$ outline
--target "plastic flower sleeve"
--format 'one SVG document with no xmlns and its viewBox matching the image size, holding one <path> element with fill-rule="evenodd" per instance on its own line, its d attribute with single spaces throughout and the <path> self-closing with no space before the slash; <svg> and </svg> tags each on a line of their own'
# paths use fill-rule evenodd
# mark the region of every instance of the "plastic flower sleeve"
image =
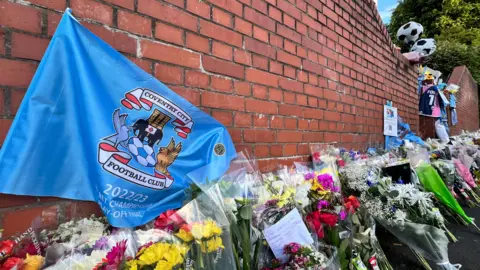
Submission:
<svg viewBox="0 0 480 270">
<path fill-rule="evenodd" d="M 226 269 L 236 264 L 236 258 L 233 251 L 232 238 L 229 221 L 223 209 L 225 209 L 224 202 L 224 198 L 221 192 L 218 184 L 211 187 L 203 193 L 175 213 L 186 222 L 175 235 L 183 241 L 188 247 L 188 251 L 185 256 L 185 267 L 193 267 L 193 269 Z"/>
</svg>

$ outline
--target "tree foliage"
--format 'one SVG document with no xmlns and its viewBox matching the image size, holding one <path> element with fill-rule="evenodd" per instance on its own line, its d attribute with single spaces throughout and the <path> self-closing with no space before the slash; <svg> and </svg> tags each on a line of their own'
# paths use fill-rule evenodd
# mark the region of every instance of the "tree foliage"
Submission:
<svg viewBox="0 0 480 270">
<path fill-rule="evenodd" d="M 437 42 L 437 50 L 430 58 L 427 63 L 430 67 L 440 70 L 445 76 L 449 74 L 455 66 L 466 65 L 469 69 L 476 80 L 480 82 L 480 0 L 400 0 L 399 4 L 392 14 L 391 22 L 387 27 L 392 38 L 397 43 L 399 43 L 396 37 L 397 30 L 404 24 L 410 21 L 414 21 L 423 25 L 424 29 L 423 38 L 435 38 Z"/>
</svg>

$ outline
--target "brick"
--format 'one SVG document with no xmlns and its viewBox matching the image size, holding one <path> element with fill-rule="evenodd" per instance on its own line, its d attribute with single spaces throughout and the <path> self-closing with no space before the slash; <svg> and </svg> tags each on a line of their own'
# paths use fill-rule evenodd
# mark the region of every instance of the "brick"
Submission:
<svg viewBox="0 0 480 270">
<path fill-rule="evenodd" d="M 255 26 L 254 27 L 254 32 L 253 37 L 264 42 L 268 43 L 269 37 L 269 32 L 259 27 Z"/>
<path fill-rule="evenodd" d="M 0 4 L 0 25 L 13 28 L 35 33 L 41 33 L 41 14 L 39 10 L 29 7 L 16 4 L 6 1 L 2 1 Z"/>
<path fill-rule="evenodd" d="M 307 10 L 307 3 L 303 0 L 296 0 L 296 5 L 300 10 L 305 11 Z M 311 2 L 310 0 L 309 2 Z M 319 1 L 318 3 L 320 3 Z"/>
<path fill-rule="evenodd" d="M 323 75 L 323 71 L 325 68 L 320 65 L 313 63 L 307 60 L 303 60 L 302 62 L 302 66 L 304 70 L 311 72 L 312 72 L 321 76 Z"/>
<path fill-rule="evenodd" d="M 267 87 L 262 86 L 258 85 L 253 85 L 253 89 L 252 93 L 253 97 L 261 99 L 267 99 L 268 97 L 268 91 Z"/>
<path fill-rule="evenodd" d="M 324 113 L 324 111 L 319 109 L 311 108 L 303 108 L 303 117 L 307 118 L 318 119 L 323 119 Z"/>
<path fill-rule="evenodd" d="M 221 8 L 231 12 L 239 16 L 242 16 L 242 4 L 238 2 L 235 0 L 209 0 L 208 2 Z"/>
<path fill-rule="evenodd" d="M 283 38 L 280 36 L 276 35 L 272 33 L 270 33 L 270 45 L 280 48 L 283 48 Z"/>
<path fill-rule="evenodd" d="M 13 119 L 0 119 L 0 142 L 2 142 L 4 141 L 7 134 L 12 123 Z"/>
<path fill-rule="evenodd" d="M 323 47 L 321 44 L 306 37 L 302 37 L 302 45 L 316 52 L 321 53 L 323 52 Z"/>
<path fill-rule="evenodd" d="M 85 23 L 84 26 L 86 27 L 96 35 L 111 46 L 119 51 L 131 54 L 137 54 L 137 44 L 136 40 L 129 36 L 123 33 L 119 32 L 113 32 L 105 28 L 105 27 L 90 23 Z"/>
<path fill-rule="evenodd" d="M 41 59 L 49 44 L 49 40 L 19 33 L 13 32 L 12 34 L 12 38 L 11 55 L 14 57 L 29 59 L 37 60 L 41 60 Z"/>
<path fill-rule="evenodd" d="M 11 93 L 11 99 L 10 110 L 13 115 L 15 115 L 17 112 L 24 97 L 26 93 L 25 91 L 16 90 L 12 90 Z"/>
<path fill-rule="evenodd" d="M 206 53 L 210 53 L 210 49 L 209 40 L 200 36 L 190 33 L 186 33 L 186 47 L 190 49 Z"/>
<path fill-rule="evenodd" d="M 275 59 L 275 55 L 276 53 L 274 48 L 265 43 L 256 40 L 251 38 L 245 37 L 245 49 L 268 57 L 274 59 Z"/>
<path fill-rule="evenodd" d="M 277 24 L 277 29 L 276 33 L 279 35 L 291 40 L 297 43 L 301 43 L 302 42 L 302 38 L 301 35 L 287 27 L 280 24 Z"/>
<path fill-rule="evenodd" d="M 278 51 L 277 54 L 277 60 L 284 63 L 289 64 L 296 67 L 300 67 L 301 65 L 301 59 L 298 57 L 287 53 L 283 51 Z"/>
<path fill-rule="evenodd" d="M 340 113 L 336 112 L 329 111 L 325 111 L 324 114 L 324 119 L 328 121 L 339 121 L 341 120 Z"/>
<path fill-rule="evenodd" d="M 231 137 L 233 142 L 235 143 L 239 143 L 242 142 L 242 130 L 234 128 L 227 128 L 228 132 Z"/>
<path fill-rule="evenodd" d="M 284 125 L 283 124 L 283 117 L 279 116 L 271 116 L 270 121 L 270 128 L 273 129 L 283 129 Z"/>
<path fill-rule="evenodd" d="M 151 29 L 152 24 L 150 19 L 143 17 L 127 11 L 119 10 L 117 14 L 118 18 L 117 19 L 118 24 L 118 28 L 130 32 L 140 34 L 138 35 L 151 36 L 152 34 L 152 27 Z M 157 34 L 158 32 L 158 22 L 157 24 Z"/>
<path fill-rule="evenodd" d="M 253 67 L 265 70 L 268 70 L 268 60 L 267 58 L 256 55 L 253 55 L 252 58 L 253 62 L 252 63 Z"/>
<path fill-rule="evenodd" d="M 295 29 L 295 19 L 285 14 L 283 16 L 283 24 L 284 24 L 289 27 L 293 29 Z"/>
<path fill-rule="evenodd" d="M 277 138 L 277 142 L 281 143 L 288 142 L 302 142 L 302 132 L 296 131 L 278 131 Z"/>
<path fill-rule="evenodd" d="M 238 47 L 242 47 L 242 35 L 239 34 L 228 29 L 211 23 L 203 20 L 201 20 L 200 23 L 200 33 L 203 35 L 210 37 L 214 39 L 219 40 L 224 42 Z"/>
<path fill-rule="evenodd" d="M 64 11 L 66 7 L 66 1 L 64 0 L 50 1 L 52 0 L 30 0 L 29 2 L 33 4 L 38 5 L 52 9 L 60 11 Z M 133 5 L 133 0 L 132 3 Z"/>
<path fill-rule="evenodd" d="M 47 32 L 49 36 L 52 36 L 54 33 L 61 19 L 61 15 L 57 13 L 52 12 L 48 12 L 47 19 Z"/>
<path fill-rule="evenodd" d="M 296 54 L 296 45 L 293 43 L 287 40 L 285 40 L 284 43 L 284 47 L 285 51 L 286 51 L 292 54 Z"/>
<path fill-rule="evenodd" d="M 265 115 L 261 114 L 256 114 L 258 115 L 254 115 L 253 118 L 254 122 L 253 123 L 254 128 L 268 128 L 269 126 L 269 117 Z"/>
<path fill-rule="evenodd" d="M 149 58 L 161 61 L 179 65 L 192 68 L 200 68 L 200 58 L 199 54 L 193 53 L 180 48 L 169 46 L 162 44 L 145 40 L 141 40 L 141 53 L 143 57 Z"/>
<path fill-rule="evenodd" d="M 282 115 L 289 116 L 293 116 L 302 117 L 302 108 L 298 106 L 295 105 L 279 104 L 279 114 Z"/>
<path fill-rule="evenodd" d="M 256 0 L 254 1 L 253 1 L 251 6 L 255 9 L 261 12 L 262 13 L 267 14 L 267 6 L 266 2 L 265 2 L 261 0 Z"/>
<path fill-rule="evenodd" d="M 297 144 L 286 144 L 285 146 L 284 144 L 283 155 L 284 156 L 292 156 L 297 155 Z"/>
<path fill-rule="evenodd" d="M 247 112 L 251 112 L 269 114 L 276 114 L 278 110 L 278 106 L 276 103 L 272 102 L 259 100 L 251 99 L 246 99 L 246 110 Z"/>
<path fill-rule="evenodd" d="M 197 71 L 187 70 L 185 73 L 185 85 L 193 87 L 203 88 L 207 88 L 210 84 L 210 80 L 208 75 Z"/>
<path fill-rule="evenodd" d="M 298 20 L 302 19 L 301 18 L 301 11 L 299 10 L 293 5 L 284 0 L 277 0 L 277 8 L 278 8 Z"/>
<path fill-rule="evenodd" d="M 235 48 L 234 51 L 234 61 L 248 66 L 252 65 L 252 57 L 251 53 Z"/>
<path fill-rule="evenodd" d="M 248 82 L 238 81 L 234 81 L 234 90 L 236 94 L 246 96 L 250 96 L 251 94 L 251 88 L 249 83 Z"/>
<path fill-rule="evenodd" d="M 106 0 L 106 2 L 129 9 L 133 11 L 134 9 L 134 0 Z"/>
<path fill-rule="evenodd" d="M 227 78 L 219 77 L 215 76 L 211 76 L 211 88 L 218 91 L 225 92 L 232 92 L 232 80 Z"/>
<path fill-rule="evenodd" d="M 305 94 L 314 96 L 322 98 L 323 96 L 323 90 L 321 88 L 306 84 L 304 90 Z"/>
<path fill-rule="evenodd" d="M 332 10 L 328 8 L 324 7 L 323 10 L 323 14 L 328 18 L 329 18 L 335 22 L 338 23 L 338 14 L 336 13 Z"/>
<path fill-rule="evenodd" d="M 288 66 L 284 66 L 284 76 L 288 77 L 292 79 L 295 79 L 296 77 L 296 69 L 292 67 Z"/>
<path fill-rule="evenodd" d="M 58 224 L 58 206 L 45 206 L 41 207 L 38 207 L 18 210 L 10 212 L 5 213 L 3 217 L 3 235 L 11 235 L 20 234 L 24 232 L 31 226 L 33 221 L 37 218 L 39 218 L 40 223 L 39 225 L 45 228 L 52 228 Z"/>
<path fill-rule="evenodd" d="M 234 96 L 226 94 L 211 92 L 202 92 L 201 102 L 202 106 L 213 108 L 228 109 L 238 111 L 244 111 L 245 107 L 245 103 L 243 97 Z"/>
<path fill-rule="evenodd" d="M 213 111 L 212 112 L 212 117 L 214 117 L 214 118 L 225 126 L 230 127 L 228 126 L 232 126 L 233 122 L 232 112 L 224 111 L 219 111 L 215 110 Z"/>
<path fill-rule="evenodd" d="M 244 140 L 245 142 L 258 143 L 270 143 L 275 141 L 275 134 L 273 131 L 269 130 L 244 130 Z"/>
<path fill-rule="evenodd" d="M 298 92 L 302 93 L 303 91 L 303 83 L 285 78 L 280 78 L 279 80 L 279 84 L 280 88 L 296 92 Z"/>
<path fill-rule="evenodd" d="M 216 8 L 213 8 L 213 21 L 230 28 L 232 27 L 232 16 L 228 13 Z"/>
<path fill-rule="evenodd" d="M 313 85 L 318 86 L 318 76 L 315 74 L 310 73 L 309 75 L 308 73 L 309 80 L 309 84 Z"/>
<path fill-rule="evenodd" d="M 271 145 L 270 148 L 270 155 L 274 157 L 279 157 L 283 156 L 283 146 L 281 145 Z"/>
<path fill-rule="evenodd" d="M 231 61 L 233 57 L 233 49 L 231 46 L 225 45 L 221 43 L 217 42 L 213 42 L 212 47 L 212 54 L 217 57 L 227 60 L 229 60 Z"/>
<path fill-rule="evenodd" d="M 2 194 L 2 200 L 0 203 L 0 208 L 6 208 L 18 206 L 25 206 L 38 202 L 38 198 L 37 197 L 29 196 L 22 196 L 6 194 Z M 2 235 L 5 236 L 7 235 Z"/>
<path fill-rule="evenodd" d="M 334 91 L 328 89 L 324 89 L 324 98 L 328 100 L 337 101 L 341 100 L 340 99 L 338 93 Z"/>
<path fill-rule="evenodd" d="M 71 0 L 71 6 L 73 13 L 76 17 L 82 18 L 86 18 L 94 20 L 100 22 L 104 24 L 111 25 L 113 24 L 113 11 L 112 7 L 106 5 L 92 0 Z"/>
<path fill-rule="evenodd" d="M 164 83 L 179 84 L 183 84 L 184 79 L 183 74 L 183 68 L 168 65 L 156 63 L 155 66 L 155 77 Z"/>
<path fill-rule="evenodd" d="M 182 45 L 184 44 L 183 35 L 183 30 L 163 23 L 157 22 L 155 28 L 155 38 L 168 42 L 173 43 L 178 45 Z"/>
<path fill-rule="evenodd" d="M 269 156 L 269 146 L 267 145 L 256 145 L 255 148 L 255 153 L 254 151 L 255 157 L 260 158 L 265 158 Z"/>
<path fill-rule="evenodd" d="M 244 77 L 244 67 L 233 63 L 231 62 L 218 59 L 209 56 L 205 56 L 204 55 L 202 64 L 204 69 L 211 72 L 225 75 L 237 78 L 243 79 Z"/>
<path fill-rule="evenodd" d="M 283 75 L 283 65 L 281 63 L 270 60 L 270 65 L 269 70 L 272 74 L 273 73 L 280 75 Z"/>
<path fill-rule="evenodd" d="M 283 99 L 283 92 L 281 90 L 272 88 L 269 88 L 269 100 L 273 101 L 277 101 L 281 102 Z"/>
<path fill-rule="evenodd" d="M 303 134 L 303 141 L 306 142 L 323 142 L 324 138 L 324 133 L 320 132 L 308 132 Z"/>
<path fill-rule="evenodd" d="M 307 104 L 307 96 L 305 95 L 297 94 L 296 96 L 297 104 L 303 106 L 307 106 L 308 102 Z"/>
<path fill-rule="evenodd" d="M 251 114 L 236 112 L 234 118 L 235 127 L 251 127 L 252 125 L 252 116 Z"/>
<path fill-rule="evenodd" d="M 246 72 L 246 80 L 252 82 L 275 87 L 278 87 L 278 77 L 275 75 L 262 71 L 255 69 L 247 69 Z"/>
<path fill-rule="evenodd" d="M 281 23 L 282 21 L 282 12 L 274 7 L 273 6 L 269 6 L 268 11 L 268 16 Z"/>
<path fill-rule="evenodd" d="M 25 62 L 0 58 L 0 85 L 5 85 L 17 87 L 21 87 L 25 88 L 28 87 L 37 67 L 36 63 L 29 62 Z"/>
<path fill-rule="evenodd" d="M 243 18 L 253 23 L 263 27 L 273 32 L 275 32 L 275 21 L 267 16 L 264 15 L 258 12 L 251 8 L 247 7 L 245 7 L 244 14 Z"/>
<path fill-rule="evenodd" d="M 210 19 L 210 14 L 211 10 L 209 5 L 202 1 L 194 0 L 187 0 L 187 10 L 193 13 L 203 17 L 207 19 Z"/>
<path fill-rule="evenodd" d="M 284 92 L 283 95 L 284 101 L 285 103 L 296 104 L 295 95 L 294 93 L 288 92 Z"/>
<path fill-rule="evenodd" d="M 177 86 L 171 86 L 170 89 L 184 98 L 194 105 L 197 106 L 201 105 L 200 104 L 200 93 L 199 91 L 194 89 L 181 87 Z"/>
<path fill-rule="evenodd" d="M 236 16 L 234 20 L 235 22 L 235 30 L 249 36 L 252 36 L 252 24 L 237 17 Z"/>
<path fill-rule="evenodd" d="M 136 65 L 142 69 L 146 72 L 150 74 L 152 73 L 152 69 L 151 66 L 152 62 L 148 60 L 144 59 L 140 59 L 132 57 L 128 57 L 130 61 L 131 61 Z"/>
<path fill-rule="evenodd" d="M 306 83 L 304 82 L 308 82 L 308 73 L 302 70 L 303 71 L 298 71 L 297 74 L 297 80 Z"/>
<path fill-rule="evenodd" d="M 197 28 L 198 19 L 195 17 L 181 10 L 176 8 L 159 2 L 155 0 L 138 0 L 138 12 L 148 15 L 176 26 L 190 30 L 196 32 Z"/>
</svg>

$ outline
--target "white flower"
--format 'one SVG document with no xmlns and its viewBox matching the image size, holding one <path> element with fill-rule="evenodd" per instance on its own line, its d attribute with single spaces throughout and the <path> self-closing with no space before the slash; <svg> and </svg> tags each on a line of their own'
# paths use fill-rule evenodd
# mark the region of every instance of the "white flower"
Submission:
<svg viewBox="0 0 480 270">
<path fill-rule="evenodd" d="M 310 203 L 308 196 L 309 191 L 311 187 L 311 184 L 308 182 L 304 182 L 303 184 L 297 187 L 295 197 L 295 201 L 300 204 L 302 208 L 303 208 L 309 205 Z"/>
</svg>

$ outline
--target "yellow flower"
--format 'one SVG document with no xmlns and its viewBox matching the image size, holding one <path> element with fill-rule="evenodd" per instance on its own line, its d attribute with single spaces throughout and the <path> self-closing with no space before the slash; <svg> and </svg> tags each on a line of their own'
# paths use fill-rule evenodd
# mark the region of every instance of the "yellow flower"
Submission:
<svg viewBox="0 0 480 270">
<path fill-rule="evenodd" d="M 172 270 L 175 265 L 169 262 L 164 260 L 160 260 L 159 262 L 158 260 L 157 266 L 156 264 L 155 270 Z"/>
<path fill-rule="evenodd" d="M 224 248 L 222 240 L 220 237 L 214 237 L 208 241 L 202 242 L 201 247 L 202 252 L 205 253 L 209 253 L 214 252 L 220 248 Z"/>
<path fill-rule="evenodd" d="M 217 236 L 222 234 L 222 229 L 212 220 L 207 220 L 204 225 L 204 230 L 203 234 L 204 238 L 209 238 L 215 235 L 217 235 Z"/>
<path fill-rule="evenodd" d="M 183 263 L 183 258 L 179 250 L 176 245 L 172 245 L 171 249 L 165 255 L 164 253 L 164 257 L 166 260 L 167 261 L 173 265 L 175 265 Z"/>
<path fill-rule="evenodd" d="M 199 223 L 195 223 L 192 225 L 191 232 L 192 236 L 197 240 L 202 239 L 203 235 L 203 224 Z"/>
<path fill-rule="evenodd" d="M 164 254 L 167 253 L 170 247 L 170 244 L 166 243 L 156 243 L 145 249 L 143 253 L 140 256 L 138 260 L 138 264 L 141 265 L 149 265 L 154 263 L 163 258 Z"/>
<path fill-rule="evenodd" d="M 28 253 L 27 256 L 25 260 L 24 259 L 24 264 L 22 269 L 31 270 L 37 270 L 41 268 L 43 264 L 45 258 L 39 255 L 30 256 Z"/>
<path fill-rule="evenodd" d="M 138 267 L 137 260 L 129 260 L 131 261 L 127 261 L 126 264 L 128 270 L 138 270 Z"/>
<path fill-rule="evenodd" d="M 178 233 L 175 235 L 184 241 L 185 242 L 189 242 L 193 240 L 194 238 L 192 234 L 192 233 L 189 232 L 183 229 L 180 229 Z"/>
</svg>

